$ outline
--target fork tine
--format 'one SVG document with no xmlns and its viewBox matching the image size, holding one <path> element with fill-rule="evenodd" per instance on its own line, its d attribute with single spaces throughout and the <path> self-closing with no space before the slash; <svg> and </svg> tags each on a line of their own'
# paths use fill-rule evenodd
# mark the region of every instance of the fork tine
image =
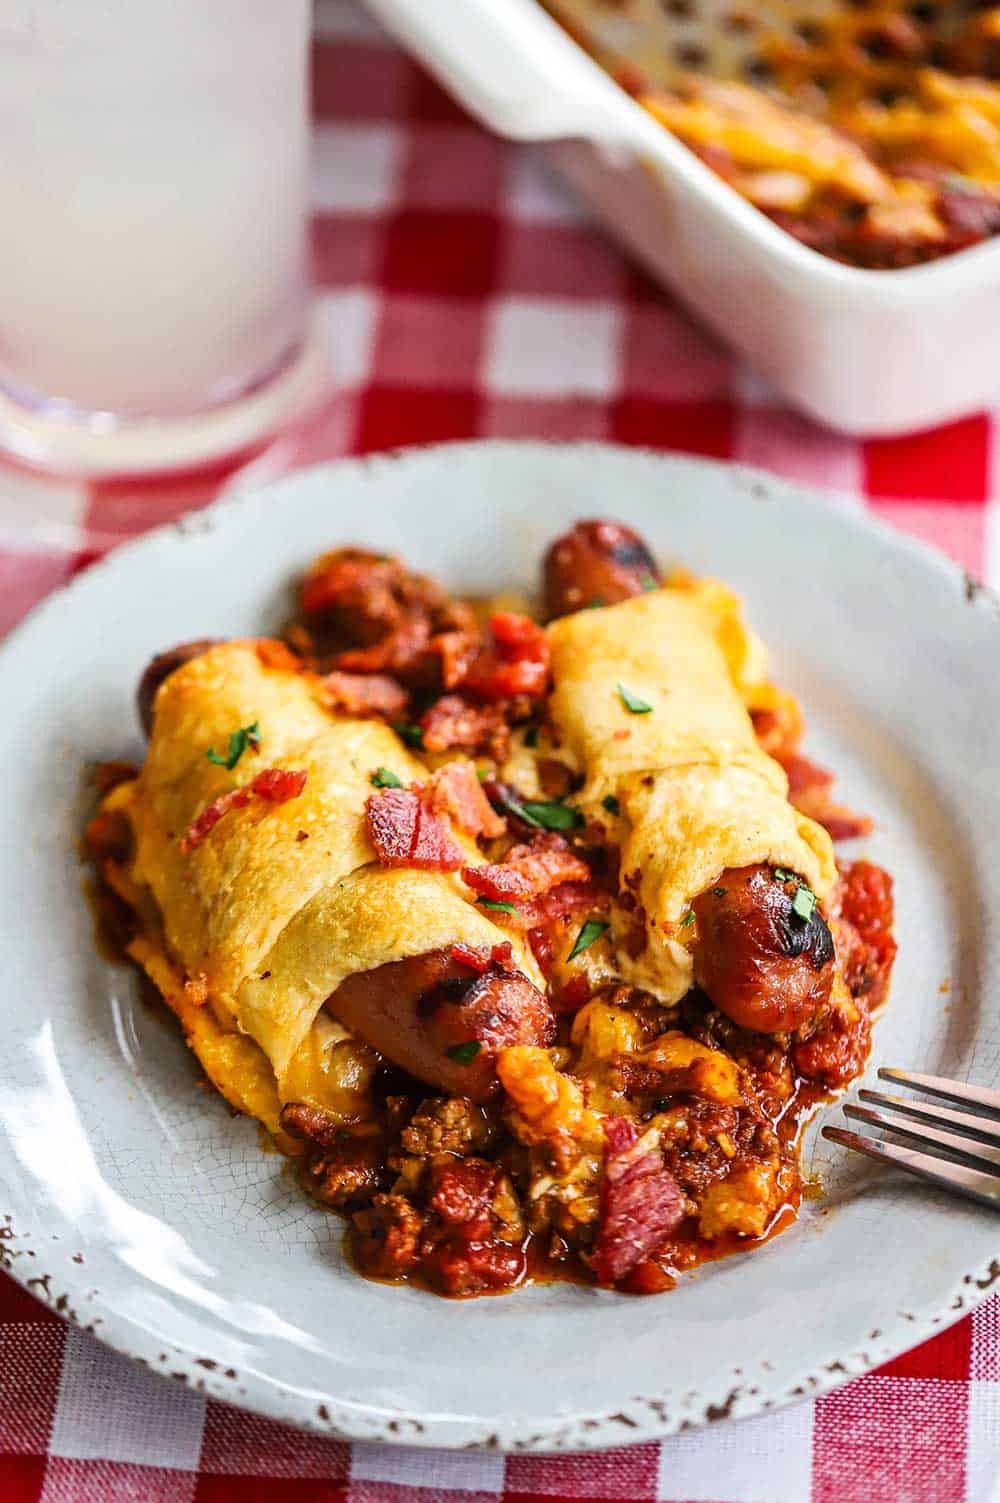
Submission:
<svg viewBox="0 0 1000 1503">
<path fill-rule="evenodd" d="M 889 1121 L 884 1115 L 869 1108 L 851 1103 L 844 1103 L 845 1116 L 907 1139 L 932 1151 L 936 1145 L 959 1157 L 974 1168 L 1000 1175 L 1000 1147 L 994 1148 L 985 1147 L 977 1152 L 974 1145 L 957 1134 L 931 1126 Z"/>
<path fill-rule="evenodd" d="M 943 1100 L 963 1105 L 975 1112 L 1000 1117 L 1000 1090 L 974 1086 L 943 1077 L 884 1067 L 878 1070 L 878 1078 L 929 1094 Z"/>
<path fill-rule="evenodd" d="M 822 1130 L 823 1137 L 879 1161 L 901 1169 L 918 1177 L 971 1198 L 994 1209 L 1000 1209 L 1000 1179 L 951 1162 L 839 1128 L 826 1126 Z"/>
<path fill-rule="evenodd" d="M 863 1102 L 918 1121 L 952 1130 L 990 1146 L 1000 1146 L 1000 1124 L 994 1126 L 991 1119 L 958 1111 L 920 1100 L 914 1100 L 887 1093 L 862 1088 L 858 1092 L 858 1098 Z"/>
</svg>

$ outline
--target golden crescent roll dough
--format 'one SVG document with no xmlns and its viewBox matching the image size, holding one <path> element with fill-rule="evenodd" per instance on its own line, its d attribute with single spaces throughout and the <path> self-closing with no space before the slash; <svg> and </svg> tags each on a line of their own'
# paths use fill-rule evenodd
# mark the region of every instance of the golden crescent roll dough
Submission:
<svg viewBox="0 0 1000 1503">
<path fill-rule="evenodd" d="M 688 590 L 664 588 L 607 608 L 581 611 L 548 627 L 554 682 L 549 715 L 563 755 L 585 779 L 577 801 L 586 818 L 603 824 L 621 845 L 620 893 L 627 898 L 613 915 L 621 969 L 626 978 L 672 1003 L 691 985 L 692 965 L 681 923 L 693 899 L 728 869 L 762 862 L 787 867 L 806 879 L 821 899 L 826 898 L 836 874 L 831 841 L 823 829 L 789 805 L 784 769 L 760 749 L 733 668 L 738 658 L 733 642 L 720 643 L 720 618 L 709 598 Z M 636 942 L 636 899 L 645 918 L 645 946 Z M 621 690 L 650 707 L 648 713 L 630 713 Z M 616 799 L 621 815 L 610 816 L 603 803 Z M 727 608 L 725 630 L 733 632 L 733 613 Z"/>
<path fill-rule="evenodd" d="M 341 981 L 352 974 L 449 945 L 491 946 L 512 939 L 519 966 L 537 982 L 537 966 L 518 938 L 500 930 L 476 909 L 456 874 L 379 867 L 366 832 L 365 810 L 375 769 L 386 766 L 405 784 L 428 775 L 391 729 L 378 722 L 335 716 L 319 704 L 311 676 L 267 666 L 252 641 L 216 646 L 174 672 L 157 691 L 153 732 L 145 765 L 124 801 L 135 836 L 134 884 L 152 897 L 162 935 L 156 956 L 139 957 L 163 990 L 163 958 L 182 977 L 205 979 L 209 1005 L 197 1019 L 182 1016 L 190 1041 L 216 1084 L 230 1100 L 248 1098 L 241 1082 L 222 1081 L 209 1062 L 240 1053 L 209 1038 L 212 1029 L 249 1036 L 266 1058 L 279 1101 L 304 1100 L 352 1114 L 371 1077 L 374 1055 L 319 1010 Z M 303 794 L 283 804 L 253 803 L 227 813 L 195 849 L 183 852 L 180 838 L 207 804 L 269 767 L 308 772 Z M 205 758 L 210 746 L 224 756 L 231 731 L 258 723 L 260 751 L 246 750 L 232 771 Z M 454 830 L 475 862 L 476 845 Z"/>
</svg>

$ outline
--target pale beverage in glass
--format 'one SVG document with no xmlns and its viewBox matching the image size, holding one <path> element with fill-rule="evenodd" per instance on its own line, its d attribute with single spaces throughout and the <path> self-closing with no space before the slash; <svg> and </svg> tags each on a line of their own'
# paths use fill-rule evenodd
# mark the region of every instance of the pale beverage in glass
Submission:
<svg viewBox="0 0 1000 1503">
<path fill-rule="evenodd" d="M 144 441 L 172 451 L 232 418 L 242 401 L 266 409 L 268 385 L 285 377 L 305 341 L 308 304 L 305 237 L 308 134 L 307 54 L 311 9 L 308 0 L 0 0 L 0 200 L 5 204 L 0 240 L 0 441 L 43 463 L 79 448 L 80 456 L 118 443 L 142 469 Z M 46 434 L 55 434 L 53 453 L 45 454 Z"/>
</svg>

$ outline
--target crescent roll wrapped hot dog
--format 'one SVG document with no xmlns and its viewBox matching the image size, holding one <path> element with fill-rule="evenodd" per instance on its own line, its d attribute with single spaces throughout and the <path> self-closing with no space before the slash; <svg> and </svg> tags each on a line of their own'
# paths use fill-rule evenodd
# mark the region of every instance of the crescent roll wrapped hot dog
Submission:
<svg viewBox="0 0 1000 1503">
<path fill-rule="evenodd" d="M 494 1088 L 493 1056 L 505 1043 L 550 1041 L 552 1015 L 533 984 L 538 975 L 531 955 L 475 908 L 456 871 L 463 862 L 479 859 L 470 832 L 445 814 L 424 807 L 406 785 L 423 786 L 428 774 L 391 729 L 378 721 L 335 716 L 323 707 L 321 681 L 301 671 L 277 643 L 250 641 L 211 646 L 172 671 L 156 689 L 148 757 L 137 781 L 115 792 L 135 835 L 130 898 L 144 918 L 136 955 L 168 997 L 212 1080 L 234 1104 L 257 1115 L 274 1130 L 283 1104 L 301 1101 L 345 1120 L 367 1114 L 367 1091 L 380 1053 L 427 1083 L 482 1099 Z M 393 865 L 379 863 L 369 803 L 391 795 L 388 811 L 416 812 L 423 834 Z"/>
<path fill-rule="evenodd" d="M 735 642 L 733 612 L 714 609 L 711 592 L 669 588 L 650 591 L 602 610 L 583 610 L 555 621 L 548 628 L 554 684 L 549 713 L 561 753 L 584 780 L 576 802 L 587 821 L 600 825 L 620 848 L 619 897 L 612 919 L 621 968 L 627 979 L 671 1004 L 698 979 L 720 1007 L 746 1026 L 774 1032 L 801 1024 L 822 998 L 806 985 L 792 998 L 756 997 L 747 977 L 743 997 L 712 946 L 725 943 L 730 902 L 751 904 L 763 927 L 773 929 L 771 949 L 791 960 L 804 951 L 814 896 L 822 906 L 837 876 L 832 847 L 827 832 L 790 806 L 786 773 L 758 744 L 737 675 L 760 650 L 755 641 Z M 817 974 L 825 969 L 833 950 L 824 941 L 810 959 Z M 753 884 L 762 882 L 776 888 L 773 901 Z M 800 881 L 807 896 L 795 903 Z"/>
</svg>

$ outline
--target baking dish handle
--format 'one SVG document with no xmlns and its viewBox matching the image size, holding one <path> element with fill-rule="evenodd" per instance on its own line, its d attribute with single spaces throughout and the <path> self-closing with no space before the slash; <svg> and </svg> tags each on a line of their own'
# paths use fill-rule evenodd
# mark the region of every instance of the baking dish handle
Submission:
<svg viewBox="0 0 1000 1503">
<path fill-rule="evenodd" d="M 521 140 L 540 140 L 582 136 L 607 140 L 622 133 L 614 127 L 605 87 L 615 88 L 535 0 L 457 0 L 367 0 L 367 5 L 381 23 L 417 55 L 441 83 L 470 113 L 500 135 Z"/>
</svg>

